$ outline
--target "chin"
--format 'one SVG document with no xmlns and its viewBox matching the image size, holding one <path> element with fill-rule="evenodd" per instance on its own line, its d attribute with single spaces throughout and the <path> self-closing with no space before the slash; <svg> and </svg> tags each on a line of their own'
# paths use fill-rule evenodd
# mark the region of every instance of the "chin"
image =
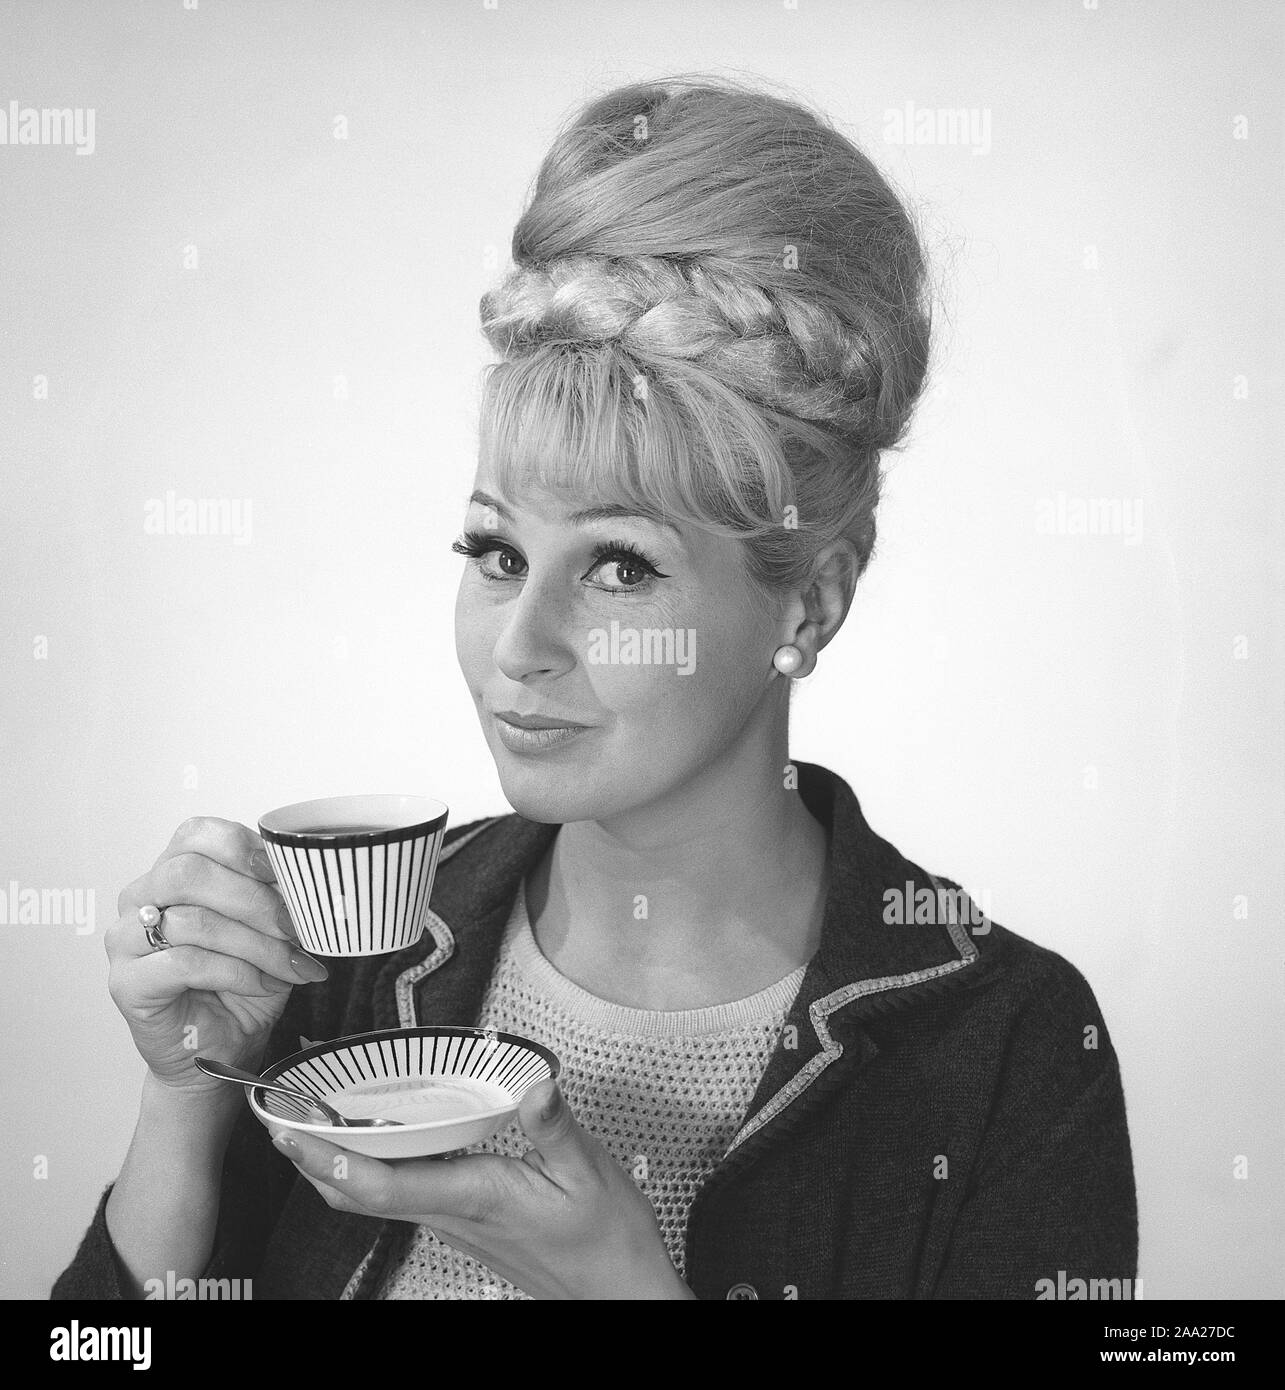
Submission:
<svg viewBox="0 0 1285 1390">
<path fill-rule="evenodd" d="M 597 792 L 587 782 L 585 765 L 569 760 L 558 766 L 547 754 L 528 758 L 501 747 L 492 751 L 504 795 L 514 811 L 531 821 L 552 824 L 559 824 L 603 818 L 620 809 L 618 797 Z"/>
</svg>

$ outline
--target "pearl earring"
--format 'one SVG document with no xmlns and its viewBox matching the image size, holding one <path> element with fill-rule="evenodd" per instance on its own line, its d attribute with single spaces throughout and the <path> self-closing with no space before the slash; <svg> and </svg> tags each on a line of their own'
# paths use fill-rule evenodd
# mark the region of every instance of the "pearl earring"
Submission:
<svg viewBox="0 0 1285 1390">
<path fill-rule="evenodd" d="M 803 655 L 795 645 L 782 645 L 773 655 L 773 665 L 783 675 L 791 675 L 800 668 L 803 663 Z"/>
</svg>

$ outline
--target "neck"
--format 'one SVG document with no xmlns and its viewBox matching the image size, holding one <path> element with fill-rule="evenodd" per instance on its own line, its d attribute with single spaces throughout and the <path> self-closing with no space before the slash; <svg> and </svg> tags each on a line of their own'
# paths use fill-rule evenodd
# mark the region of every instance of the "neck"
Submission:
<svg viewBox="0 0 1285 1390">
<path fill-rule="evenodd" d="M 564 825 L 526 885 L 528 916 L 541 951 L 560 972 L 597 996 L 632 1007 L 671 1010 L 703 1007 L 742 998 L 777 981 L 810 959 L 818 944 L 827 886 L 825 828 L 808 812 L 796 790 L 783 787 L 785 761 L 740 757 L 734 751 L 653 806 L 634 809 L 626 816 L 608 821 L 574 822 Z"/>
</svg>

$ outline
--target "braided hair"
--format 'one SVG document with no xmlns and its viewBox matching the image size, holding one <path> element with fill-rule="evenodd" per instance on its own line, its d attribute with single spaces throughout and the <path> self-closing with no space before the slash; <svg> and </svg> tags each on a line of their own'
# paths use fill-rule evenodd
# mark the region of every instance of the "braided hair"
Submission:
<svg viewBox="0 0 1285 1390">
<path fill-rule="evenodd" d="M 686 521 L 745 541 L 746 576 L 765 592 L 804 581 L 817 550 L 841 536 L 852 542 L 862 572 L 873 550 L 882 453 L 901 441 L 926 374 L 930 329 L 925 260 L 910 215 L 870 160 L 820 116 L 793 102 L 726 78 L 694 75 L 626 85 L 591 102 L 562 130 L 544 160 L 512 240 L 513 269 L 480 300 L 483 333 L 502 359 L 487 368 L 481 411 L 480 450 L 503 486 L 535 484 L 624 499 L 646 514 Z"/>
</svg>

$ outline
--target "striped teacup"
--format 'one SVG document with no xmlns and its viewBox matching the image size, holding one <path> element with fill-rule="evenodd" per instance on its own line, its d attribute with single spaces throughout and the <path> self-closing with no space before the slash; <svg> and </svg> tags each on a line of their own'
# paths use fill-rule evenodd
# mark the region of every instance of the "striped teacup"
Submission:
<svg viewBox="0 0 1285 1390">
<path fill-rule="evenodd" d="M 319 956 L 365 956 L 394 952 L 417 942 L 424 933 L 435 871 L 449 811 L 441 801 L 417 796 L 389 794 L 330 797 L 291 804 L 264 814 L 258 827 L 302 948 Z"/>
</svg>

